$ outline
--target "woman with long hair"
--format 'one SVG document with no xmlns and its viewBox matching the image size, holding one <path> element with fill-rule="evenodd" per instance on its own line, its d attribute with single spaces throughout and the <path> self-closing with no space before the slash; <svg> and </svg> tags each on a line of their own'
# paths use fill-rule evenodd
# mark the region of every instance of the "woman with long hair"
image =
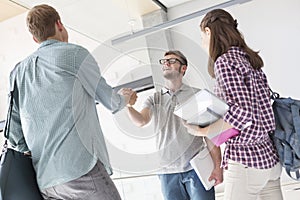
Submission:
<svg viewBox="0 0 300 200">
<path fill-rule="evenodd" d="M 227 141 L 223 156 L 222 166 L 225 170 L 224 178 L 225 188 L 224 199 L 229 200 L 238 200 L 242 199 L 253 200 L 262 199 L 283 200 L 280 183 L 281 167 L 277 152 L 272 141 L 268 135 L 275 130 L 275 122 L 270 100 L 268 84 L 266 76 L 262 70 L 263 65 L 263 61 L 256 51 L 254 51 L 248 47 L 242 35 L 239 31 L 237 21 L 227 11 L 220 9 L 216 9 L 211 11 L 205 15 L 200 25 L 203 48 L 207 51 L 209 55 L 208 70 L 210 75 L 216 79 L 215 92 L 221 98 L 226 101 L 229 106 L 229 110 L 221 119 L 207 127 L 203 128 L 193 125 L 185 124 L 191 134 L 202 136 L 206 136 L 216 131 L 224 131 L 231 128 L 237 129 L 240 133 Z"/>
</svg>

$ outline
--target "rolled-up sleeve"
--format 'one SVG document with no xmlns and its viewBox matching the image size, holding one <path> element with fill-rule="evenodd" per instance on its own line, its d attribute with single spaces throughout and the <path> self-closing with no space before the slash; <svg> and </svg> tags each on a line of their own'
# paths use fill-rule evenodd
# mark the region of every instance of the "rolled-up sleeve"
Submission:
<svg viewBox="0 0 300 200">
<path fill-rule="evenodd" d="M 223 95 L 222 96 L 229 106 L 229 110 L 223 117 L 223 119 L 237 129 L 242 130 L 248 126 L 252 123 L 252 112 L 253 114 L 252 108 L 251 101 L 249 92 L 245 84 L 245 77 L 244 75 L 248 72 L 244 69 L 239 69 L 239 66 L 235 66 L 234 64 L 224 60 L 218 60 L 215 64 L 214 68 L 218 86 L 220 88 Z"/>
</svg>

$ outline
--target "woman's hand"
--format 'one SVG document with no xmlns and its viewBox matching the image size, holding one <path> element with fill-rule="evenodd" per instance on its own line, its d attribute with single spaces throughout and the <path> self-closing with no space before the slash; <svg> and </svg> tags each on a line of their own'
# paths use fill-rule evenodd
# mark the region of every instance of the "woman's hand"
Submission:
<svg viewBox="0 0 300 200">
<path fill-rule="evenodd" d="M 223 172 L 222 167 L 221 169 L 218 165 L 218 167 L 215 167 L 211 174 L 210 178 L 209 176 L 209 181 L 214 180 L 215 180 L 215 182 L 214 186 L 215 186 L 222 183 L 223 181 Z"/>
<path fill-rule="evenodd" d="M 181 120 L 183 121 L 183 125 L 187 128 L 187 130 L 191 135 L 198 136 L 207 136 L 208 132 L 208 127 L 201 128 L 200 126 L 196 125 L 188 124 L 185 120 Z"/>
</svg>

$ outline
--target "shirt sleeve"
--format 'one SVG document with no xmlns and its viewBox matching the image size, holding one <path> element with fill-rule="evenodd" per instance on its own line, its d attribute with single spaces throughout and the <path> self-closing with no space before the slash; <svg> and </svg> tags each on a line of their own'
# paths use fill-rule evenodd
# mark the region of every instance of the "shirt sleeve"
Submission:
<svg viewBox="0 0 300 200">
<path fill-rule="evenodd" d="M 101 75 L 99 67 L 96 61 L 92 55 L 86 50 L 83 48 L 79 50 L 76 56 L 77 62 L 80 62 L 78 71 L 77 72 L 77 76 L 79 80 L 87 92 L 97 101 L 104 105 L 108 109 L 115 113 L 125 107 L 125 98 L 121 95 L 117 94 L 117 91 L 114 91 L 112 87 L 108 85 L 105 79 Z"/>
<path fill-rule="evenodd" d="M 102 103 L 103 105 L 114 113 L 118 112 L 120 110 L 125 107 L 125 98 L 121 95 L 117 94 L 117 91 L 114 91 L 111 87 L 111 86 L 107 84 L 105 79 L 102 77 L 101 77 L 97 86 L 96 91 L 96 100 Z"/>
<path fill-rule="evenodd" d="M 144 103 L 143 102 L 142 109 L 147 108 L 151 110 L 152 113 L 154 106 L 154 95 L 152 96 L 148 96 Z"/>
<path fill-rule="evenodd" d="M 215 64 L 215 72 L 217 83 L 223 95 L 224 100 L 226 101 L 229 106 L 229 110 L 223 117 L 224 121 L 230 124 L 238 130 L 242 130 L 252 124 L 252 108 L 251 101 L 249 92 L 245 83 L 245 79 L 247 75 L 247 70 L 241 66 L 237 64 L 230 63 L 222 60 L 218 60 Z"/>
</svg>

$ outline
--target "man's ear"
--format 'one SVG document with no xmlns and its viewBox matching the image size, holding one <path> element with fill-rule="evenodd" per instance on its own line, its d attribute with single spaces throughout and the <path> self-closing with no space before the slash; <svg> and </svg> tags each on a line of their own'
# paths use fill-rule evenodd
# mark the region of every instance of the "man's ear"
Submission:
<svg viewBox="0 0 300 200">
<path fill-rule="evenodd" d="M 59 31 L 62 31 L 63 29 L 63 25 L 60 20 L 57 20 L 56 23 L 57 26 Z"/>
<path fill-rule="evenodd" d="M 41 43 L 37 40 L 39 39 L 36 39 L 33 35 L 33 39 L 36 43 L 40 44 Z"/>
<path fill-rule="evenodd" d="M 187 69 L 187 65 L 182 65 L 182 68 L 181 69 L 183 73 L 185 73 Z"/>
</svg>

